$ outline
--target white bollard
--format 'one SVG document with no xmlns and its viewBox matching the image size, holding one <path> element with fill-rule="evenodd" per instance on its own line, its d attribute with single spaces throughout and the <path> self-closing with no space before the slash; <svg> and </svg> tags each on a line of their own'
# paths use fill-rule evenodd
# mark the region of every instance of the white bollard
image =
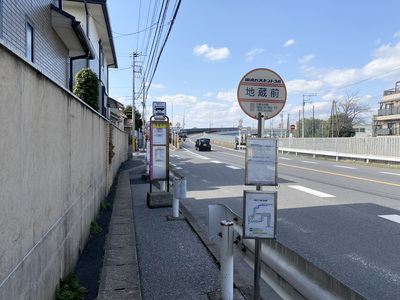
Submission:
<svg viewBox="0 0 400 300">
<path fill-rule="evenodd" d="M 174 218 L 178 218 L 179 216 L 179 203 L 178 188 L 178 180 L 174 179 L 173 182 L 173 216 Z"/>
<path fill-rule="evenodd" d="M 161 181 L 160 184 L 160 190 L 162 191 L 166 191 L 167 190 L 166 187 L 166 181 Z"/>
<path fill-rule="evenodd" d="M 233 300 L 233 228 L 234 222 L 225 220 L 220 222 L 221 226 L 222 235 L 221 258 L 221 300 Z"/>
</svg>

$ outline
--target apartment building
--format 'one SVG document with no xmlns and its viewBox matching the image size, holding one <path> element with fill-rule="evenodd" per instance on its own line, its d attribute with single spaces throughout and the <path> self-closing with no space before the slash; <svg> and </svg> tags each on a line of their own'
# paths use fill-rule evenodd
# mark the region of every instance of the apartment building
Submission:
<svg viewBox="0 0 400 300">
<path fill-rule="evenodd" d="M 385 90 L 384 92 L 382 101 L 380 103 L 380 109 L 378 110 L 378 114 L 373 116 L 373 132 L 374 136 L 400 136 L 400 81 L 396 81 L 394 89 Z"/>
<path fill-rule="evenodd" d="M 106 0 L 39 0 L 35 1 L 21 0 L 0 0 L 0 44 L 7 49 L 15 54 L 61 86 L 72 92 L 75 74 L 83 68 L 91 68 L 99 76 L 99 113 L 107 117 L 109 84 L 108 80 L 110 68 L 118 68 L 117 61 Z"/>
</svg>

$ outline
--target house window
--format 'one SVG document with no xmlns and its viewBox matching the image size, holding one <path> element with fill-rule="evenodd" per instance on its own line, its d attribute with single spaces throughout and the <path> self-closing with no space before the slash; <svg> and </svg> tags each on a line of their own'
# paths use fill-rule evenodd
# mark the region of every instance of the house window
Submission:
<svg viewBox="0 0 400 300">
<path fill-rule="evenodd" d="M 34 27 L 32 23 L 28 20 L 27 19 L 26 26 L 26 56 L 29 61 L 33 62 L 34 60 Z"/>
</svg>

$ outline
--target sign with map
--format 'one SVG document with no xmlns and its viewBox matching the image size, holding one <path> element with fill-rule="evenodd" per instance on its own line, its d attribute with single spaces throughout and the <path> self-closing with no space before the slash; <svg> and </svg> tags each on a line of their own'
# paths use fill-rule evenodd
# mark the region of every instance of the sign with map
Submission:
<svg viewBox="0 0 400 300">
<path fill-rule="evenodd" d="M 251 238 L 255 239 L 259 238 L 268 239 L 266 238 L 272 239 L 276 238 L 277 198 L 277 192 L 263 191 L 246 191 L 245 189 L 243 200 L 244 205 L 243 210 L 244 214 L 243 223 L 243 238 Z"/>
</svg>

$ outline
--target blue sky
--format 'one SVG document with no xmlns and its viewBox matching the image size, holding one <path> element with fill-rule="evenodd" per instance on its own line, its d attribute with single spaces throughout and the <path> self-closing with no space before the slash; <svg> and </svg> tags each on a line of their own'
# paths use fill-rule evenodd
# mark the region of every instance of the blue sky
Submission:
<svg viewBox="0 0 400 300">
<path fill-rule="evenodd" d="M 347 92 L 358 92 L 359 100 L 369 104 L 372 110 L 367 116 L 366 123 L 372 123 L 371 115 L 377 112 L 384 90 L 394 88 L 395 82 L 400 80 L 400 22 L 398 16 L 400 1 L 330 1 L 278 1 L 256 0 L 252 1 L 226 0 L 183 0 L 147 95 L 147 120 L 151 114 L 152 101 L 163 101 L 167 103 L 167 113 L 175 126 L 178 121 L 182 125 L 185 117 L 185 128 L 204 127 L 237 126 L 240 118 L 245 126 L 257 127 L 257 122 L 242 111 L 238 103 L 236 94 L 239 82 L 246 73 L 257 68 L 268 68 L 279 74 L 286 84 L 288 96 L 283 112 L 285 126 L 288 114 L 292 125 L 298 120 L 304 94 L 317 93 L 315 97 L 304 97 L 313 101 L 305 105 L 305 118 L 311 118 L 313 107 L 317 118 L 328 119 L 331 112 L 332 100 L 343 100 Z M 131 53 L 136 52 L 144 54 L 136 59 L 137 71 L 147 62 L 149 53 L 147 39 L 155 33 L 150 30 L 144 30 L 149 26 L 148 9 L 163 1 L 137 0 L 109 0 L 108 5 L 118 61 L 119 69 L 110 71 L 110 95 L 125 105 L 132 104 L 132 60 Z M 277 127 L 281 120 L 280 115 L 265 123 Z M 141 73 L 136 73 L 136 88 L 142 82 Z M 165 21 L 167 26 L 172 17 L 170 12 Z M 135 105 L 143 110 L 139 100 Z M 171 2 L 171 10 L 176 2 Z"/>
</svg>

